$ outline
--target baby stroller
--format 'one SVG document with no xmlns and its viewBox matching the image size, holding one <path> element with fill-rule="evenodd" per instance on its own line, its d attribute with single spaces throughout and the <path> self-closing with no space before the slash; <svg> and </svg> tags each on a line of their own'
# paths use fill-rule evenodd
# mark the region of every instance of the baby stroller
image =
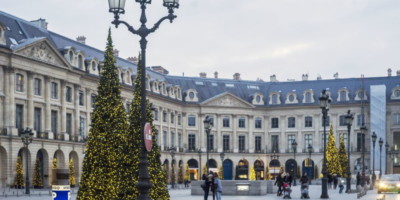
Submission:
<svg viewBox="0 0 400 200">
<path fill-rule="evenodd" d="M 285 182 L 284 184 L 283 182 L 283 199 L 291 199 L 290 192 L 291 194 L 291 189 L 289 183 Z"/>
<path fill-rule="evenodd" d="M 307 199 L 311 198 L 309 196 L 309 188 L 308 184 L 304 183 L 301 185 L 301 199 Z"/>
</svg>

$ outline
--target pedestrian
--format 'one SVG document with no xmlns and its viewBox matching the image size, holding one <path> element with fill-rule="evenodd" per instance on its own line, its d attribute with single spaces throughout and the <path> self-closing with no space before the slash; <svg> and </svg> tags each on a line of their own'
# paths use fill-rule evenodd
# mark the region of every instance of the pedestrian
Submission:
<svg viewBox="0 0 400 200">
<path fill-rule="evenodd" d="M 204 192 L 204 200 L 208 200 L 208 198 L 210 187 L 210 183 L 209 179 L 206 174 L 203 174 L 202 178 L 204 181 L 204 183 L 200 186 L 203 188 Z"/>
<path fill-rule="evenodd" d="M 220 179 L 219 178 L 217 173 L 215 173 L 214 180 L 215 189 L 216 193 L 217 200 L 221 200 L 222 191 L 223 187 L 222 189 L 222 183 Z"/>
<path fill-rule="evenodd" d="M 293 178 L 291 174 L 290 173 L 286 173 L 286 178 L 285 182 L 287 182 L 291 188 L 292 184 Z"/>
<path fill-rule="evenodd" d="M 300 179 L 300 183 L 303 184 L 307 184 L 308 182 L 308 177 L 306 172 L 305 171 L 303 175 Z"/>
<path fill-rule="evenodd" d="M 338 178 L 337 174 L 334 174 L 333 177 L 333 182 L 335 191 L 336 190 L 338 183 Z"/>
<path fill-rule="evenodd" d="M 212 192 L 213 200 L 215 200 L 216 194 L 216 186 L 214 182 L 215 180 L 215 175 L 218 173 L 214 173 L 211 171 L 209 176 L 210 184 L 210 188 Z"/>
<path fill-rule="evenodd" d="M 332 189 L 332 186 L 333 178 L 331 174 L 328 174 L 328 188 L 331 189 Z"/>
<path fill-rule="evenodd" d="M 277 175 L 275 181 L 274 185 L 277 185 L 278 189 L 277 194 L 277 196 L 281 196 L 282 194 L 282 189 L 283 181 L 284 177 L 282 176 L 284 176 L 283 173 L 279 173 L 281 174 L 278 174 L 278 177 Z"/>
<path fill-rule="evenodd" d="M 187 188 L 187 179 L 184 179 L 184 188 Z"/>
<path fill-rule="evenodd" d="M 356 179 L 356 186 L 360 185 L 361 177 L 360 172 L 357 172 Z"/>
</svg>

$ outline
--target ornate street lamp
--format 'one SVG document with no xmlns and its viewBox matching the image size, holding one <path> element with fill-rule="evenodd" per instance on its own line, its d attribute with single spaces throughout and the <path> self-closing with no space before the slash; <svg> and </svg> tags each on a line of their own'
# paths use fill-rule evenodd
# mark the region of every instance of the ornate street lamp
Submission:
<svg viewBox="0 0 400 200">
<path fill-rule="evenodd" d="M 272 156 L 271 154 L 271 160 L 278 160 L 279 163 L 279 154 L 276 153 L 274 149 Z M 274 175 L 276 175 L 276 169 L 275 171 L 276 167 L 274 165 Z"/>
<path fill-rule="evenodd" d="M 293 150 L 294 156 L 294 168 L 293 179 L 294 181 L 293 186 L 296 186 L 296 177 L 297 173 L 296 175 L 297 167 L 296 157 L 297 147 L 297 143 L 294 139 L 293 142 L 291 144 Z"/>
<path fill-rule="evenodd" d="M 199 156 L 199 174 L 198 181 L 200 181 L 202 177 L 201 178 L 202 175 L 201 166 L 202 168 L 201 155 L 202 152 L 200 147 L 197 152 Z"/>
<path fill-rule="evenodd" d="M 26 185 L 25 190 L 26 188 L 25 194 L 30 194 L 30 187 L 29 172 L 29 168 L 28 151 L 28 146 L 31 142 L 32 144 L 32 138 L 34 134 L 33 135 L 32 129 L 28 128 L 24 129 L 26 130 L 21 130 L 20 135 L 21 133 L 21 139 L 24 145 L 25 149 L 26 167 Z"/>
<path fill-rule="evenodd" d="M 388 171 L 388 165 L 387 158 L 389 150 L 389 145 L 387 141 L 386 140 L 385 148 L 386 152 L 385 157 L 385 174 L 386 174 L 390 173 Z"/>
<path fill-rule="evenodd" d="M 109 12 L 114 13 L 114 20 L 112 23 L 117 27 L 121 24 L 125 25 L 131 33 L 139 35 L 141 37 L 140 41 L 141 53 L 141 66 L 139 66 L 142 72 L 140 77 L 142 86 L 140 92 L 141 100 L 140 104 L 141 112 L 141 127 L 143 129 L 139 132 L 143 132 L 146 121 L 146 86 L 145 88 L 146 80 L 146 52 L 147 42 L 146 37 L 151 33 L 155 32 L 163 21 L 168 19 L 171 23 L 177 16 L 173 14 L 174 12 L 174 8 L 179 8 L 179 0 L 164 0 L 163 4 L 168 10 L 168 15 L 162 18 L 151 28 L 147 28 L 146 24 L 147 20 L 146 15 L 146 5 L 151 4 L 151 0 L 134 0 L 141 5 L 141 15 L 140 19 L 141 25 L 139 29 L 135 29 L 135 28 L 124 21 L 119 20 L 120 15 L 125 13 L 125 0 L 108 0 L 109 4 Z M 136 185 L 139 191 L 139 200 L 146 200 L 150 199 L 149 195 L 149 191 L 152 186 L 149 175 L 148 170 L 148 160 L 147 151 L 145 148 L 145 144 L 144 137 L 142 137 L 142 142 L 139 166 L 139 180 Z"/>
<path fill-rule="evenodd" d="M 171 161 L 171 169 L 172 167 L 171 174 L 171 187 L 174 188 L 176 187 L 174 187 L 175 185 L 175 168 L 174 163 L 176 151 L 174 147 L 173 147 L 171 148 L 170 149 Z"/>
<path fill-rule="evenodd" d="M 372 138 L 373 150 L 373 166 L 372 181 L 371 188 L 373 188 L 375 183 L 376 178 L 375 171 L 375 145 L 377 137 L 376 133 L 374 131 L 371 137 Z"/>
<path fill-rule="evenodd" d="M 365 136 L 368 130 L 364 124 L 363 123 L 361 127 L 360 128 L 360 129 L 362 136 L 362 175 L 363 177 L 361 179 L 361 186 L 364 186 L 365 184 L 365 176 L 364 178 L 365 174 Z"/>
<path fill-rule="evenodd" d="M 345 117 L 345 123 L 347 126 L 348 132 L 347 143 L 348 141 L 347 148 L 348 153 L 347 170 L 346 187 L 346 192 L 348 192 L 348 194 L 351 190 L 351 179 L 350 162 L 350 137 L 351 127 L 354 119 L 353 114 L 350 113 L 350 110 L 348 110 L 348 112 L 346 116 Z"/>
<path fill-rule="evenodd" d="M 327 199 L 329 198 L 328 194 L 327 185 L 327 175 L 326 156 L 326 126 L 327 114 L 330 106 L 331 100 L 329 95 L 326 91 L 325 88 L 320 95 L 319 99 L 320 103 L 320 107 L 322 110 L 323 117 L 324 133 L 324 151 L 323 166 L 322 171 L 323 175 L 322 182 L 322 192 L 320 198 L 323 199 Z"/>
<path fill-rule="evenodd" d="M 313 148 L 311 144 L 309 144 L 307 148 L 308 149 L 309 157 L 308 167 L 313 164 L 311 158 L 311 154 L 313 150 Z M 310 176 L 309 183 L 310 185 L 311 183 L 311 179 L 314 177 L 311 176 L 311 172 L 308 176 Z"/>
<path fill-rule="evenodd" d="M 221 161 L 221 165 L 222 171 L 223 173 L 223 168 L 224 170 L 223 165 L 223 164 L 225 156 L 225 154 L 226 153 L 222 152 L 220 154 Z M 223 178 L 222 173 L 220 178 L 224 179 Z"/>
<path fill-rule="evenodd" d="M 379 180 L 381 178 L 382 174 L 382 149 L 383 143 L 384 143 L 382 138 L 380 137 L 379 141 L 378 144 L 379 142 L 380 154 L 380 165 Z"/>
<path fill-rule="evenodd" d="M 208 116 L 207 115 L 203 122 L 204 123 L 204 127 L 207 135 L 206 139 L 207 141 L 207 149 L 206 153 L 207 153 L 206 163 L 206 167 L 207 171 L 206 174 L 210 173 L 209 172 L 209 143 L 210 143 L 209 139 L 210 133 L 212 126 L 212 118 L 211 118 Z"/>
</svg>

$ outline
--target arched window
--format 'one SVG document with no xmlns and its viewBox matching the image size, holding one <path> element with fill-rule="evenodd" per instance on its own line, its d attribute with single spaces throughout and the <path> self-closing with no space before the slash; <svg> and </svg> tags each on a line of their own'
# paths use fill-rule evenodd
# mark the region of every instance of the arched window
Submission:
<svg viewBox="0 0 400 200">
<path fill-rule="evenodd" d="M 347 101 L 347 91 L 343 90 L 341 91 L 340 92 L 340 100 L 341 102 L 346 101 Z"/>
<path fill-rule="evenodd" d="M 96 62 L 93 61 L 92 64 L 92 71 L 96 71 L 96 65 L 97 67 Z"/>
<path fill-rule="evenodd" d="M 272 94 L 271 97 L 272 101 L 270 102 L 273 104 L 278 104 L 278 95 L 276 94 Z"/>
<path fill-rule="evenodd" d="M 79 55 L 78 58 L 78 67 L 81 69 L 83 69 L 83 59 L 82 55 Z"/>
<path fill-rule="evenodd" d="M 312 103 L 311 98 L 311 93 L 310 92 L 306 92 L 305 95 L 305 103 Z"/>
<path fill-rule="evenodd" d="M 73 60 L 74 56 L 72 51 L 70 49 L 69 54 L 69 59 L 72 64 Z"/>
</svg>

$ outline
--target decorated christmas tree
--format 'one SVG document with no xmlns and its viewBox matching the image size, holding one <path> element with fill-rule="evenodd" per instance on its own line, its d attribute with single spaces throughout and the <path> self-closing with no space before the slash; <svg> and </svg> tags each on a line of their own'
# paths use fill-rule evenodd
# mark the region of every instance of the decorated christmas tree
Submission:
<svg viewBox="0 0 400 200">
<path fill-rule="evenodd" d="M 35 168 L 33 178 L 33 187 L 36 188 L 43 188 L 43 182 L 42 177 L 40 171 L 40 162 L 39 158 L 36 158 L 35 164 Z"/>
<path fill-rule="evenodd" d="M 98 94 L 96 98 L 95 107 L 92 115 L 91 126 L 86 146 L 85 157 L 83 161 L 83 167 L 80 185 L 77 198 L 79 200 L 93 200 L 101 198 L 104 199 L 135 199 L 132 197 L 135 180 L 132 180 L 128 185 L 124 185 L 123 178 L 131 180 L 135 178 L 130 174 L 120 174 L 123 170 L 132 166 L 125 166 L 121 161 L 134 156 L 133 152 L 125 152 L 126 144 L 130 144 L 126 139 L 127 131 L 129 127 L 124 107 L 121 98 L 121 87 L 119 77 L 117 73 L 116 60 L 113 54 L 113 46 L 111 36 L 111 30 L 109 30 L 106 49 L 98 87 Z"/>
<path fill-rule="evenodd" d="M 179 166 L 178 175 L 178 183 L 181 184 L 182 184 L 184 180 L 183 167 L 182 165 Z"/>
<path fill-rule="evenodd" d="M 252 181 L 256 180 L 256 176 L 254 168 L 254 167 L 253 165 L 250 169 L 249 180 L 253 180 Z"/>
<path fill-rule="evenodd" d="M 54 157 L 52 163 L 52 167 L 53 169 L 57 169 L 58 168 L 58 164 L 57 159 L 58 158 Z"/>
<path fill-rule="evenodd" d="M 16 173 L 14 181 L 14 187 L 17 188 L 23 188 L 25 186 L 24 177 L 22 162 L 22 160 L 21 156 L 18 156 L 16 166 Z"/>
<path fill-rule="evenodd" d="M 339 152 L 338 156 L 339 156 L 340 169 L 341 169 L 340 175 L 343 177 L 347 177 L 347 165 L 348 167 L 347 161 L 348 161 L 345 145 L 343 133 L 340 137 Z"/>
<path fill-rule="evenodd" d="M 185 171 L 185 175 L 184 179 L 190 181 L 190 171 L 189 166 L 190 165 L 186 164 Z"/>
<path fill-rule="evenodd" d="M 75 171 L 74 166 L 74 165 L 72 157 L 69 161 L 69 177 L 70 185 L 71 187 L 75 187 L 76 183 Z"/>
<path fill-rule="evenodd" d="M 338 174 L 341 172 L 340 167 L 341 167 L 339 163 L 338 151 L 336 145 L 335 138 L 332 125 L 330 127 L 330 132 L 328 137 L 328 141 L 327 145 L 326 154 L 327 164 L 326 162 L 327 168 L 327 172 L 332 175 L 337 174 Z"/>
<path fill-rule="evenodd" d="M 165 174 L 164 180 L 166 184 L 169 182 L 168 177 L 168 168 L 167 164 L 163 164 L 162 166 L 164 174 Z"/>
<path fill-rule="evenodd" d="M 221 165 L 219 168 L 219 170 L 218 174 L 220 179 L 223 180 L 223 169 Z"/>
</svg>

